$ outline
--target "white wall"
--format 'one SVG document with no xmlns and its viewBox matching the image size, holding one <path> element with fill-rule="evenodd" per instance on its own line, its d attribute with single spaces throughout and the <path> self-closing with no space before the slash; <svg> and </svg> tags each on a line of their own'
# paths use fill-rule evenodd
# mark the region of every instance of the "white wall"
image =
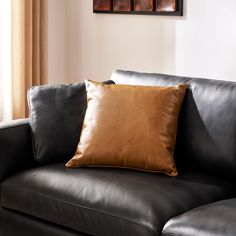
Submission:
<svg viewBox="0 0 236 236">
<path fill-rule="evenodd" d="M 177 22 L 175 26 L 175 51 L 173 54 L 175 57 L 175 73 L 183 75 L 192 76 L 211 78 L 236 81 L 236 0 L 227 0 L 223 1 L 219 0 L 188 0 L 187 3 L 186 20 Z"/>
<path fill-rule="evenodd" d="M 49 83 L 55 84 L 56 83 L 66 83 L 67 73 L 66 63 L 68 55 L 66 54 L 67 38 L 66 31 L 68 18 L 66 18 L 65 9 L 67 0 L 48 0 L 49 5 L 48 8 L 49 13 L 48 18 L 48 38 L 49 42 L 48 46 L 49 54 L 48 52 L 49 74 L 48 72 L 49 79 Z"/>
<path fill-rule="evenodd" d="M 123 69 L 165 73 L 172 74 L 230 80 L 236 80 L 236 0 L 223 1 L 219 0 L 184 0 L 184 17 L 148 16 L 104 14 L 92 14 L 92 0 L 49 0 L 49 77 L 51 83 L 69 83 L 78 81 L 88 78 L 96 80 L 107 80 L 113 70 L 118 68 Z"/>
</svg>

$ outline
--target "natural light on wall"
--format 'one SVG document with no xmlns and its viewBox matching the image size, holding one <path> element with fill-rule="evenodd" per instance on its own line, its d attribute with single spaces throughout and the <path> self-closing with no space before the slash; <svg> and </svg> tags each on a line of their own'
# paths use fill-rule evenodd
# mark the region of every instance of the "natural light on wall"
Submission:
<svg viewBox="0 0 236 236">
<path fill-rule="evenodd" d="M 12 62 L 11 58 L 12 54 L 11 31 L 11 0 L 0 0 L 0 121 L 3 121 L 8 120 L 12 118 L 12 113 L 11 109 L 12 97 Z"/>
</svg>

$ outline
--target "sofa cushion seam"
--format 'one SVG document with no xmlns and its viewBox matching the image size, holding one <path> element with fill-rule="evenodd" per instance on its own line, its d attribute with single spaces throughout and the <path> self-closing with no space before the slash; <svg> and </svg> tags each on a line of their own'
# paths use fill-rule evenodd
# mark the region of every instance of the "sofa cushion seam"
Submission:
<svg viewBox="0 0 236 236">
<path fill-rule="evenodd" d="M 165 231 L 164 236 L 182 236 L 180 234 L 172 233 L 173 232 L 168 232 L 166 233 Z M 163 236 L 163 231 L 162 234 Z"/>
<path fill-rule="evenodd" d="M 4 127 L 0 128 L 0 132 L 4 130 L 13 129 L 19 128 L 25 126 L 29 126 L 29 123 L 25 124 L 19 124 L 14 126 L 8 127 Z"/>
<path fill-rule="evenodd" d="M 156 232 L 151 228 L 152 227 L 142 225 L 142 224 L 137 223 L 124 218 L 122 218 L 118 216 L 110 214 L 94 209 L 93 209 L 89 207 L 83 206 L 76 204 L 78 205 L 71 203 L 67 202 L 57 199 L 51 197 L 40 193 L 36 193 L 32 191 L 24 189 L 17 189 L 11 185 L 6 186 L 2 187 L 2 189 L 4 188 L 8 188 L 14 190 L 12 191 L 30 192 L 32 194 L 38 195 L 38 196 L 47 198 L 48 199 L 61 203 L 66 204 L 87 210 L 91 211 L 107 216 L 119 219 L 119 220 L 124 221 L 128 223 L 134 224 L 138 226 L 148 230 L 154 233 Z M 2 190 L 1 192 L 3 192 Z"/>
</svg>

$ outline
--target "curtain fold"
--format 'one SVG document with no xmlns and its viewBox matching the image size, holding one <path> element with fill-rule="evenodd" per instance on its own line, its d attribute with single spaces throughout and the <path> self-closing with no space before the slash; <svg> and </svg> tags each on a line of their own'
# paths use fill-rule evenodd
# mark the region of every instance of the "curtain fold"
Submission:
<svg viewBox="0 0 236 236">
<path fill-rule="evenodd" d="M 12 78 L 12 87 L 13 119 L 28 117 L 27 91 L 30 86 L 46 84 L 48 75 L 48 38 L 47 34 L 48 28 L 48 5 L 47 0 L 12 0 Z"/>
</svg>

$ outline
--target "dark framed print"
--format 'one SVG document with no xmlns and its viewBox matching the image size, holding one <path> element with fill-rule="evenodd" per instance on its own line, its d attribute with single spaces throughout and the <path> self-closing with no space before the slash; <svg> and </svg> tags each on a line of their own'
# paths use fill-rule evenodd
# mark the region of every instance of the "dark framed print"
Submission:
<svg viewBox="0 0 236 236">
<path fill-rule="evenodd" d="M 176 0 L 156 0 L 156 11 L 159 12 L 175 12 L 177 8 Z"/>
<path fill-rule="evenodd" d="M 134 11 L 153 11 L 153 0 L 134 0 Z"/>
<path fill-rule="evenodd" d="M 113 11 L 124 11 L 128 12 L 131 11 L 131 1 L 129 0 L 113 0 Z"/>
<path fill-rule="evenodd" d="M 106 11 L 110 11 L 111 9 L 111 1 L 109 0 L 94 0 L 93 4 L 94 10 Z"/>
<path fill-rule="evenodd" d="M 155 15 L 159 15 L 178 16 L 182 16 L 183 14 L 183 1 L 185 0 L 93 0 L 93 12 L 96 13 L 102 13 L 125 14 L 134 14 Z"/>
</svg>

